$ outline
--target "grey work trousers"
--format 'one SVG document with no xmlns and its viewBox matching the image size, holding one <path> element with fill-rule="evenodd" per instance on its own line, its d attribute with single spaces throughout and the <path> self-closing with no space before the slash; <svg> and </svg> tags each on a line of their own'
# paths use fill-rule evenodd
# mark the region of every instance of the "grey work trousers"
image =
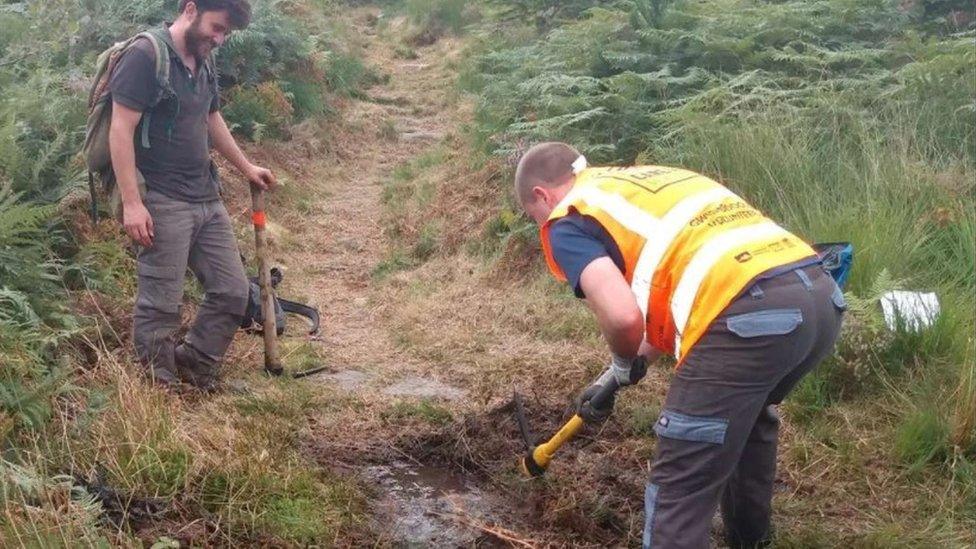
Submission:
<svg viewBox="0 0 976 549">
<path fill-rule="evenodd" d="M 206 365 L 215 367 L 223 357 L 243 319 L 248 297 L 248 284 L 230 218 L 222 202 L 218 200 L 200 203 L 190 203 L 172 199 L 150 189 L 143 201 L 154 223 L 153 246 L 139 249 L 137 264 L 138 288 L 134 311 L 133 336 L 136 353 L 142 363 L 156 372 L 160 368 L 172 373 L 176 371 L 174 355 L 175 335 L 180 325 L 185 273 L 188 266 L 203 286 L 205 298 L 199 308 L 197 316 L 184 341 L 192 349 L 194 358 Z"/>
<path fill-rule="evenodd" d="M 775 405 L 781 402 L 801 378 L 832 352 L 846 306 L 843 295 L 830 276 L 817 264 L 758 281 L 725 309 L 686 357 L 668 391 L 665 406 L 654 428 L 659 437 L 645 495 L 644 547 L 707 549 L 711 520 L 719 503 L 730 547 L 755 547 L 764 544 L 770 535 L 771 502 L 775 475 L 779 418 Z"/>
</svg>

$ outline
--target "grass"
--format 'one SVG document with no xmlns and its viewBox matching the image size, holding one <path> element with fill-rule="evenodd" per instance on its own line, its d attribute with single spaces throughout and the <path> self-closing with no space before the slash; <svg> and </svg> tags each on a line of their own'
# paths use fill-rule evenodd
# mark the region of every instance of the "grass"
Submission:
<svg viewBox="0 0 976 549">
<path fill-rule="evenodd" d="M 440 249 L 443 238 L 443 222 L 427 222 L 419 212 L 431 207 L 436 198 L 437 182 L 448 156 L 446 147 L 438 145 L 407 162 L 397 165 L 383 188 L 382 201 L 387 206 L 384 214 L 385 232 L 395 243 L 384 260 L 373 269 L 373 276 L 382 278 L 394 272 L 416 267 L 428 260 Z"/>
<path fill-rule="evenodd" d="M 380 418 L 383 422 L 398 425 L 412 420 L 416 420 L 434 426 L 444 426 L 451 422 L 453 417 L 449 410 L 438 405 L 429 399 L 422 399 L 418 401 L 399 400 L 380 413 Z"/>
<path fill-rule="evenodd" d="M 68 546 L 82 544 L 93 546 L 106 545 L 114 537 L 114 541 L 123 541 L 125 536 L 110 536 L 103 532 L 99 525 L 100 505 L 87 494 L 77 491 L 69 477 L 59 476 L 45 476 L 32 469 L 7 462 L 0 462 L 0 481 L 4 519 L 0 524 L 0 536 L 8 543 L 14 543 L 25 546 Z"/>
<path fill-rule="evenodd" d="M 661 408 L 658 403 L 642 403 L 634 403 L 628 406 L 623 405 L 616 411 L 623 417 L 625 417 L 631 434 L 635 436 L 643 436 L 648 437 L 653 436 L 653 428 L 660 416 Z"/>
<path fill-rule="evenodd" d="M 905 416 L 901 423 L 897 428 L 894 449 L 896 456 L 903 462 L 913 468 L 919 468 L 933 461 L 938 462 L 944 461 L 948 456 L 949 425 L 945 418 L 940 416 L 937 410 L 929 409 L 921 409 Z"/>
<path fill-rule="evenodd" d="M 414 259 L 400 248 L 394 248 L 385 259 L 378 263 L 371 273 L 374 278 L 382 279 L 387 277 L 394 273 L 412 268 L 417 264 Z"/>
<path fill-rule="evenodd" d="M 418 46 L 430 45 L 441 37 L 450 34 L 459 35 L 467 25 L 474 21 L 478 16 L 476 8 L 470 3 L 463 0 L 405 0 L 403 7 L 404 11 L 416 28 L 409 41 Z"/>
<path fill-rule="evenodd" d="M 318 540 L 333 539 L 356 524 L 363 510 L 358 488 L 349 481 L 308 468 L 299 451 L 298 431 L 306 424 L 308 410 L 319 408 L 319 397 L 302 384 L 283 381 L 275 385 L 262 384 L 261 391 L 237 397 L 224 397 L 196 406 L 147 386 L 123 365 L 116 363 L 111 377 L 121 384 L 120 388 L 106 387 L 113 394 L 92 416 L 89 424 L 60 435 L 40 434 L 31 440 L 36 451 L 27 455 L 46 469 L 70 470 L 90 478 L 91 471 L 105 470 L 105 484 L 130 498 L 153 498 L 162 501 L 165 508 L 199 508 L 207 510 L 221 526 L 216 533 L 224 543 L 241 542 L 257 535 L 287 543 L 307 543 Z M 125 529 L 131 536 L 139 531 Z"/>
</svg>

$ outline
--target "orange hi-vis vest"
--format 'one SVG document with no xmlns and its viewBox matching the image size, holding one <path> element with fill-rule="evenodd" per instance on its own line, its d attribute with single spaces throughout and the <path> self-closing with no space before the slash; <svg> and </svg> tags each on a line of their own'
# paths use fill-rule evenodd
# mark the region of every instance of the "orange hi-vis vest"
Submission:
<svg viewBox="0 0 976 549">
<path fill-rule="evenodd" d="M 554 259 L 549 238 L 549 229 L 555 221 L 574 212 L 594 219 L 604 228 L 618 247 L 624 262 L 624 274 L 646 319 L 646 340 L 653 346 L 681 360 L 705 332 L 712 321 L 759 275 L 771 269 L 816 255 L 810 246 L 766 217 L 722 185 L 704 176 L 684 169 L 658 166 L 641 166 L 628 168 L 588 168 L 579 173 L 572 189 L 553 211 L 541 230 L 541 240 L 549 268 L 558 279 L 565 281 L 566 277 Z"/>
</svg>

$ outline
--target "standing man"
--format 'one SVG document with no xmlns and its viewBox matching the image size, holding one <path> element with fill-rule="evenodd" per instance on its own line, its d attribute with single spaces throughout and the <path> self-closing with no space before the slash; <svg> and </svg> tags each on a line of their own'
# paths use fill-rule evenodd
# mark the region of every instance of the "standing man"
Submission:
<svg viewBox="0 0 976 549">
<path fill-rule="evenodd" d="M 813 249 L 713 180 L 685 169 L 654 166 L 623 168 L 587 168 L 585 160 L 571 145 L 545 142 L 530 149 L 519 162 L 514 189 L 523 208 L 541 227 L 541 240 L 548 266 L 557 279 L 565 280 L 593 311 L 612 354 L 611 367 L 581 396 L 580 414 L 590 422 L 604 419 L 611 409 L 593 409 L 588 401 L 605 381 L 615 377 L 621 385 L 636 383 L 643 375 L 645 361 L 665 352 L 677 357 L 677 370 L 655 430 L 659 438 L 645 495 L 644 547 L 708 548 L 711 518 L 720 502 L 730 547 L 757 547 L 770 542 L 770 508 L 775 472 L 779 419 L 776 407 L 804 375 L 831 352 L 846 308 L 840 289 L 821 267 Z"/>
<path fill-rule="evenodd" d="M 123 54 L 110 79 L 112 114 L 109 139 L 112 163 L 120 195 L 125 232 L 139 245 L 137 266 L 138 286 L 133 325 L 135 350 L 152 381 L 166 385 L 185 381 L 207 391 L 214 388 L 220 362 L 242 320 L 248 297 L 248 286 L 231 222 L 219 195 L 217 173 L 210 156 L 211 146 L 232 163 L 254 186 L 267 190 L 277 184 L 270 170 L 251 164 L 237 145 L 221 115 L 216 75 L 210 57 L 213 49 L 222 45 L 232 30 L 247 28 L 252 10 L 246 0 L 180 0 L 177 20 L 152 32 L 165 45 L 163 54 L 169 63 L 169 87 L 161 86 L 156 77 L 156 53 L 152 41 L 141 37 Z M 174 340 L 179 324 L 185 272 L 188 265 L 207 292 L 196 319 L 184 341 L 177 346 Z M 139 188 L 144 179 L 145 195 Z"/>
</svg>

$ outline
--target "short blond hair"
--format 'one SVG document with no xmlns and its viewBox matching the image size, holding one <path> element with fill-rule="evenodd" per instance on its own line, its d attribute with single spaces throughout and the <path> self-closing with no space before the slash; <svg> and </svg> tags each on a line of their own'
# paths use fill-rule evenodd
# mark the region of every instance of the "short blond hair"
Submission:
<svg viewBox="0 0 976 549">
<path fill-rule="evenodd" d="M 580 157 L 580 153 L 570 145 L 560 142 L 546 142 L 535 145 L 526 152 L 519 161 L 515 176 L 515 193 L 521 203 L 526 204 L 531 200 L 532 188 L 539 186 L 550 188 L 555 187 L 565 182 L 573 173 L 573 163 Z"/>
</svg>

